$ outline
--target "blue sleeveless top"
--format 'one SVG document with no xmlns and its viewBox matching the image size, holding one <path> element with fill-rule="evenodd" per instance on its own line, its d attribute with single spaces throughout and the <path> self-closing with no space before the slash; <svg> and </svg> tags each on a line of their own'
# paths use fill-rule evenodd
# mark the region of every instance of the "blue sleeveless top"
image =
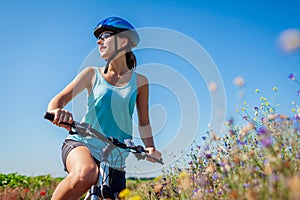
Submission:
<svg viewBox="0 0 300 200">
<path fill-rule="evenodd" d="M 82 121 L 91 125 L 93 128 L 107 136 L 114 137 L 124 144 L 124 139 L 132 139 L 132 115 L 133 113 L 137 95 L 137 76 L 134 70 L 129 81 L 125 86 L 115 86 L 106 81 L 99 70 L 99 68 L 94 68 L 95 76 L 95 81 L 91 91 L 88 97 L 88 104 L 87 111 Z M 72 139 L 84 143 L 89 149 L 94 157 L 98 160 L 100 160 L 100 152 L 107 144 L 96 138 L 90 137 L 83 137 L 79 135 L 69 135 L 66 139 Z M 125 168 L 125 160 L 129 153 L 121 149 L 118 148 L 113 151 L 109 157 L 110 166 L 114 168 Z"/>
</svg>

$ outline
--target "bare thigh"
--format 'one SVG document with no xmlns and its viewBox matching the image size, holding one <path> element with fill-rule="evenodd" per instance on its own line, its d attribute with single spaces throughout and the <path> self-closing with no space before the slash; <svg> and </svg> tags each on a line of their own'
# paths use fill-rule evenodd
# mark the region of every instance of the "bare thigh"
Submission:
<svg viewBox="0 0 300 200">
<path fill-rule="evenodd" d="M 89 150 L 86 146 L 78 146 L 70 151 L 67 157 L 66 162 L 66 167 L 69 174 L 74 173 L 75 173 L 80 176 L 81 175 L 86 175 L 84 176 L 90 175 L 88 176 L 94 175 L 97 180 L 98 168 L 93 157 L 92 156 Z"/>
</svg>

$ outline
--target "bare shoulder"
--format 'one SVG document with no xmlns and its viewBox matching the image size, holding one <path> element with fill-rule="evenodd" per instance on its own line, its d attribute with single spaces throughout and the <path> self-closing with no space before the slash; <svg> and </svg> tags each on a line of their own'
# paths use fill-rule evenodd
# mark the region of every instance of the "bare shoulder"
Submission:
<svg viewBox="0 0 300 200">
<path fill-rule="evenodd" d="M 139 89 L 142 85 L 143 86 L 148 84 L 148 78 L 145 76 L 141 74 L 137 73 L 137 82 Z"/>
<path fill-rule="evenodd" d="M 90 75 L 94 74 L 95 67 L 89 66 L 85 68 L 80 72 L 84 75 Z"/>
<path fill-rule="evenodd" d="M 89 66 L 80 71 L 80 72 L 77 76 L 75 81 L 77 86 L 87 88 L 89 90 L 92 86 L 94 81 L 95 73 L 95 67 Z"/>
</svg>

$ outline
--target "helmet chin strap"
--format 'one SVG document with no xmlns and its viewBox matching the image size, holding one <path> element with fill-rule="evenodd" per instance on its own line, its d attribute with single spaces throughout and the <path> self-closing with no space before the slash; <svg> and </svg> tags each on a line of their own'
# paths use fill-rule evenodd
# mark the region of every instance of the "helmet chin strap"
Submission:
<svg viewBox="0 0 300 200">
<path fill-rule="evenodd" d="M 108 70 L 109 66 L 109 65 L 114 58 L 121 52 L 124 50 L 127 50 L 128 49 L 128 45 L 125 46 L 119 49 L 118 48 L 117 36 L 114 36 L 115 49 L 116 49 L 112 55 L 107 59 L 107 62 L 105 67 L 104 74 L 106 74 Z"/>
</svg>

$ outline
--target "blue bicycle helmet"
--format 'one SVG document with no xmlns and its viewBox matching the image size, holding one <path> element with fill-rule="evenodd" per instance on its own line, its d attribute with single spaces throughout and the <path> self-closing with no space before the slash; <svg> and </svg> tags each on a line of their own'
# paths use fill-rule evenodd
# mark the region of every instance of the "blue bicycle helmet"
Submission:
<svg viewBox="0 0 300 200">
<path fill-rule="evenodd" d="M 99 22 L 94 30 L 94 34 L 97 39 L 101 33 L 105 31 L 112 31 L 118 34 L 119 33 L 124 32 L 121 34 L 124 34 L 131 42 L 132 48 L 135 47 L 136 47 L 140 40 L 139 36 L 137 32 L 133 26 L 127 21 L 119 17 L 109 17 Z"/>
<path fill-rule="evenodd" d="M 127 21 L 119 17 L 108 17 L 98 23 L 94 30 L 94 35 L 97 39 L 101 33 L 105 31 L 111 31 L 117 34 L 120 34 L 128 38 L 130 42 L 124 47 L 118 49 L 117 40 L 116 36 L 114 39 L 115 43 L 115 47 L 116 49 L 112 56 L 109 58 L 107 60 L 106 66 L 104 72 L 106 74 L 108 70 L 110 62 L 121 52 L 124 50 L 129 51 L 131 51 L 131 47 L 132 48 L 136 47 L 140 40 L 139 36 L 137 32 L 133 26 Z M 135 66 L 128 66 L 128 63 L 127 65 L 129 69 L 130 69 Z"/>
</svg>

